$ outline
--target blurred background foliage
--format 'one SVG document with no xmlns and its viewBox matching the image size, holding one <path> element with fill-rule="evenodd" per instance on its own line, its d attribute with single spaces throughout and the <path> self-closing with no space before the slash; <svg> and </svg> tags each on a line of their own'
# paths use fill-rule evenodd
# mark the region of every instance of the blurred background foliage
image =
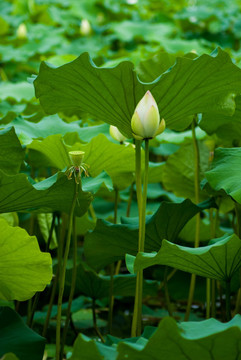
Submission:
<svg viewBox="0 0 241 360">
<path fill-rule="evenodd" d="M 176 56 L 183 55 L 192 51 L 200 55 L 204 53 L 210 53 L 218 46 L 229 52 L 238 66 L 241 58 L 240 42 L 241 16 L 241 1 L 237 0 L 226 1 L 222 0 L 215 0 L 211 2 L 206 0 L 193 1 L 183 0 L 167 1 L 147 0 L 27 0 L 1 0 L 0 5 L 0 115 L 2 124 L 7 124 L 20 115 L 31 121 L 39 121 L 44 115 L 42 111 L 34 97 L 33 87 L 26 81 L 31 74 L 37 74 L 40 62 L 44 60 L 56 66 L 61 65 L 74 59 L 84 52 L 88 52 L 97 66 L 113 66 L 124 60 L 131 60 L 137 67 L 141 60 L 149 58 L 163 50 L 172 54 L 171 65 L 175 60 Z"/>
<path fill-rule="evenodd" d="M 209 53 L 219 46 L 229 51 L 236 61 L 240 61 L 241 2 L 237 0 L 226 1 L 222 0 L 215 0 L 211 2 L 206 0 L 193 1 L 183 0 L 168 1 L 148 0 L 80 0 L 2 0 L 0 4 L 0 76 L 2 81 L 7 80 L 15 82 L 23 80 L 30 74 L 38 72 L 40 61 L 45 60 L 55 65 L 60 65 L 73 59 L 83 52 L 89 52 L 98 66 L 108 63 L 112 65 L 124 59 L 129 59 L 136 64 L 142 58 L 147 58 L 161 50 L 178 54 L 194 51 L 200 55 L 205 52 Z"/>
</svg>

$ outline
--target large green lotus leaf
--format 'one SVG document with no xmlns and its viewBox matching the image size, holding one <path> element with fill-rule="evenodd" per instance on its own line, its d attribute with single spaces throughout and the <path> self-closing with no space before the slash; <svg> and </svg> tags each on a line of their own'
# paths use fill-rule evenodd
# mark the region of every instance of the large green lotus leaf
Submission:
<svg viewBox="0 0 241 360">
<path fill-rule="evenodd" d="M 212 169 L 206 173 L 206 177 L 211 187 L 217 191 L 223 190 L 235 200 L 239 203 L 241 203 L 241 187 L 240 183 L 241 169 L 241 148 L 219 148 L 215 150 L 214 160 L 212 164 Z"/>
<path fill-rule="evenodd" d="M 179 238 L 184 241 L 194 243 L 195 239 L 195 233 L 196 219 L 194 216 L 184 227 L 181 231 L 179 235 Z M 210 240 L 210 222 L 206 220 L 208 219 L 202 219 L 201 217 L 200 228 L 200 242 L 206 242 Z M 220 228 L 216 228 L 216 237 L 220 237 L 224 235 L 224 233 Z"/>
<path fill-rule="evenodd" d="M 166 265 L 188 272 L 205 277 L 225 281 L 231 278 L 241 265 L 241 241 L 235 234 L 230 236 L 225 236 L 217 240 L 214 244 L 198 248 L 193 248 L 176 245 L 166 240 L 163 240 L 161 249 L 157 252 L 147 253 L 138 253 L 136 257 L 129 255 L 126 256 L 126 261 L 128 269 L 131 273 L 135 273 L 141 269 L 143 269 L 153 265 Z"/>
<path fill-rule="evenodd" d="M 99 360 L 116 360 L 116 357 L 117 353 L 115 348 L 113 347 L 108 347 L 91 339 L 86 336 L 82 334 L 79 334 L 74 344 L 73 352 L 71 357 L 70 360 L 94 360 L 92 359 Z"/>
<path fill-rule="evenodd" d="M 94 230 L 96 223 L 96 221 L 89 217 L 88 213 L 86 213 L 81 217 L 76 217 L 76 234 L 79 236 L 84 236 L 88 231 L 93 230 Z"/>
<path fill-rule="evenodd" d="M 89 177 L 83 177 L 82 180 L 82 186 L 83 190 L 88 192 L 89 190 L 92 194 L 96 194 L 100 189 L 104 190 L 103 189 L 109 192 L 113 191 L 114 189 L 112 181 L 109 175 L 104 171 L 103 170 L 100 174 L 93 178 Z"/>
<path fill-rule="evenodd" d="M 2 360 L 19 360 L 19 358 L 18 358 L 12 353 L 8 353 L 4 355 L 1 359 Z"/>
<path fill-rule="evenodd" d="M 162 181 L 163 177 L 163 170 L 165 166 L 165 164 L 164 162 L 160 163 L 157 163 L 149 162 L 148 177 L 148 183 L 152 184 L 155 183 L 159 183 Z"/>
<path fill-rule="evenodd" d="M 12 128 L 0 131 L 0 167 L 3 172 L 10 174 L 15 174 L 19 172 L 22 163 L 25 155 L 17 136 L 16 136 L 13 126 Z"/>
<path fill-rule="evenodd" d="M 52 262 L 50 254 L 41 252 L 36 237 L 30 236 L 28 234 L 25 230 L 18 227 L 11 227 L 4 219 L 0 219 L 1 232 L 0 247 L 0 285 L 0 298 L 6 300 L 16 300 L 23 301 L 29 299 L 38 291 L 43 291 L 46 286 L 52 280 Z"/>
<path fill-rule="evenodd" d="M 36 167 L 43 165 L 47 166 L 51 166 L 61 170 L 71 165 L 70 159 L 68 153 L 67 147 L 63 144 L 63 138 L 61 134 L 57 134 L 49 136 L 42 140 L 33 140 L 27 147 L 27 148 L 38 152 L 44 155 L 44 159 L 39 159 L 42 163 L 34 161 Z M 31 151 L 30 153 L 30 163 L 31 161 Z"/>
<path fill-rule="evenodd" d="M 84 251 L 88 264 L 96 270 L 99 270 L 108 264 L 118 260 L 123 259 L 126 253 L 136 255 L 138 245 L 138 223 L 122 224 L 115 225 L 102 220 L 98 220 L 94 231 L 86 235 L 84 246 Z M 190 200 L 186 200 L 181 203 L 174 203 L 162 202 L 158 210 L 153 216 L 149 217 L 146 223 L 146 230 L 145 251 L 159 250 L 163 239 L 168 239 L 173 242 L 175 242 L 179 233 L 185 224 L 196 214 L 206 208 L 211 206 L 210 202 L 199 206 L 194 205 Z"/>
<path fill-rule="evenodd" d="M 165 72 L 175 64 L 176 58 L 179 54 L 168 53 L 163 51 L 159 51 L 159 52 L 150 58 L 146 60 L 141 61 L 137 67 L 136 66 L 136 71 L 140 80 L 144 82 L 150 82 L 161 76 L 159 75 Z M 185 58 L 193 59 L 197 57 L 197 54 L 193 52 L 194 53 L 189 53 L 183 56 L 187 57 Z"/>
<path fill-rule="evenodd" d="M 166 163 L 163 168 L 163 174 L 162 178 L 163 184 L 167 191 L 171 191 L 177 196 L 188 198 L 194 201 L 195 197 L 195 187 L 194 183 L 195 175 L 195 162 L 193 144 L 191 143 L 184 143 L 177 151 L 169 157 Z M 200 158 L 200 182 L 204 177 L 204 173 L 208 170 L 209 166 L 209 150 L 204 143 L 200 142 L 199 144 Z M 207 193 L 200 190 L 200 201 L 204 201 L 207 197 Z"/>
<path fill-rule="evenodd" d="M 0 99 L 0 120 L 1 128 L 2 128 L 9 125 L 4 125 L 7 124 L 8 124 L 15 119 L 17 115 L 23 112 L 26 107 L 26 104 L 11 104 L 11 102 L 5 101 L 6 100 L 2 101 Z"/>
<path fill-rule="evenodd" d="M 110 282 L 110 276 L 106 276 L 98 274 L 89 267 L 84 263 L 79 263 L 77 269 L 77 279 L 75 292 L 79 295 L 80 294 L 96 299 L 105 298 L 109 296 Z M 136 275 L 126 274 L 124 275 L 115 275 L 114 277 L 113 294 L 116 296 L 135 296 Z M 144 281 L 144 286 L 143 290 L 145 295 L 149 295 L 154 296 L 157 294 L 158 286 L 158 281 Z M 68 269 L 66 275 L 66 287 L 68 292 L 71 286 L 72 274 L 72 269 Z"/>
<path fill-rule="evenodd" d="M 42 360 L 43 354 L 44 353 L 45 339 L 36 333 L 28 327 L 26 325 L 21 318 L 15 311 L 8 307 L 2 307 L 0 310 L 0 356 L 7 354 L 3 358 L 3 360 L 14 360 L 18 358 L 20 360 Z M 14 353 L 18 357 L 9 357 L 11 355 L 6 353 Z"/>
<path fill-rule="evenodd" d="M 19 138 L 24 139 L 24 145 L 28 144 L 32 142 L 32 139 L 43 138 L 52 135 L 59 134 L 64 135 L 69 132 L 78 132 L 80 129 L 80 121 L 73 122 L 69 124 L 65 122 L 57 115 L 53 115 L 51 116 L 47 116 L 37 123 L 29 121 L 21 116 L 15 118 L 10 124 L 15 127 L 15 131 Z M 52 122 L 56 125 L 53 127 Z"/>
<path fill-rule="evenodd" d="M 165 72 L 172 66 L 173 66 L 176 60 L 176 55 L 174 54 L 170 54 L 166 52 L 162 51 L 160 51 L 149 59 L 141 61 L 136 68 L 136 71 L 140 80 L 144 82 L 150 82 L 154 80 L 161 74 Z"/>
<path fill-rule="evenodd" d="M 179 145 L 183 143 L 185 141 L 189 139 L 190 141 L 192 138 L 192 130 L 189 130 L 181 132 L 176 132 L 169 129 L 167 129 L 161 134 L 159 135 L 154 139 L 160 143 L 167 143 Z M 201 127 L 196 127 L 195 130 L 195 134 L 197 139 L 200 140 L 204 139 L 207 135 L 206 132 L 201 129 L 199 128 Z"/>
<path fill-rule="evenodd" d="M 52 225 L 53 219 L 53 213 L 39 213 L 41 214 L 37 214 L 37 220 L 40 232 L 46 244 L 48 244 L 50 234 L 50 230 Z M 58 247 L 57 237 L 56 236 L 56 232 L 54 228 L 53 230 L 50 241 L 49 248 L 50 250 L 54 249 Z"/>
<path fill-rule="evenodd" d="M 241 135 L 241 96 L 237 96 L 235 100 L 236 104 L 236 108 L 235 112 L 231 117 L 220 114 L 219 115 L 211 113 L 207 113 L 203 115 L 201 120 L 199 126 L 209 134 L 215 133 L 221 138 L 228 140 L 232 140 L 230 141 L 236 140 L 240 141 Z"/>
<path fill-rule="evenodd" d="M 68 154 L 68 150 L 81 150 L 85 152 L 84 161 L 89 166 L 88 171 L 92 177 L 97 177 L 104 169 L 112 179 L 114 185 L 119 189 L 123 189 L 129 186 L 133 182 L 135 167 L 135 151 L 133 145 L 130 144 L 126 146 L 112 143 L 104 135 L 100 134 L 92 139 L 89 144 L 84 145 L 79 143 L 75 144 L 75 146 L 71 148 L 67 148 L 64 144 L 61 135 L 56 135 L 50 136 L 43 140 L 34 140 L 28 147 L 28 148 L 39 152 L 44 155 L 44 162 L 46 166 L 53 166 L 62 169 L 71 164 Z"/>
<path fill-rule="evenodd" d="M 26 174 L 18 174 L 13 176 L 7 175 L 0 171 L 0 182 L 1 186 L 0 199 L 0 213 L 16 211 L 32 211 L 42 213 L 47 213 L 55 211 L 61 211 L 69 213 L 70 211 L 75 190 L 74 180 L 70 181 L 64 173 L 60 172 L 43 181 L 32 185 L 28 180 Z M 78 203 L 75 209 L 75 214 L 78 216 L 82 216 L 88 209 L 89 205 L 92 200 L 92 195 L 89 193 L 83 192 L 80 187 L 78 197 Z"/>
<path fill-rule="evenodd" d="M 34 83 L 36 95 L 47 114 L 52 114 L 63 111 L 68 115 L 72 114 L 81 115 L 86 113 L 97 119 L 116 126 L 128 137 L 132 137 L 131 126 L 131 118 L 138 102 L 143 96 L 147 90 L 151 91 L 157 102 L 161 117 L 164 117 L 169 128 L 178 130 L 186 128 L 191 122 L 190 115 L 212 111 L 232 115 L 235 109 L 235 104 L 232 94 L 241 92 L 241 70 L 233 64 L 228 54 L 220 49 L 211 56 L 203 55 L 193 60 L 186 58 L 178 58 L 175 65 L 168 71 L 163 74 L 152 83 L 141 83 L 133 70 L 133 63 L 125 61 L 113 68 L 98 68 L 85 52 L 74 61 L 57 68 L 50 67 L 44 61 L 41 65 L 39 74 Z"/>
<path fill-rule="evenodd" d="M 236 315 L 230 322 L 224 324 L 214 319 L 210 319 L 197 322 L 183 322 L 178 325 L 173 318 L 169 317 L 164 318 L 159 324 L 157 329 L 151 328 L 145 329 L 142 337 L 133 339 L 127 339 L 115 341 L 115 345 L 109 346 L 90 339 L 84 335 L 80 334 L 75 342 L 71 360 L 88 360 L 92 359 L 103 360 L 123 360 L 127 359 L 136 360 L 157 360 L 161 359 L 170 360 L 225 360 L 227 359 L 232 360 L 239 359 L 241 343 L 241 319 L 240 315 Z"/>
<path fill-rule="evenodd" d="M 24 82 L 14 83 L 4 81 L 0 83 L 0 97 L 2 100 L 9 99 L 13 99 L 17 102 L 23 101 L 27 101 L 31 100 L 34 96 L 34 92 L 32 86 L 28 82 Z"/>
</svg>

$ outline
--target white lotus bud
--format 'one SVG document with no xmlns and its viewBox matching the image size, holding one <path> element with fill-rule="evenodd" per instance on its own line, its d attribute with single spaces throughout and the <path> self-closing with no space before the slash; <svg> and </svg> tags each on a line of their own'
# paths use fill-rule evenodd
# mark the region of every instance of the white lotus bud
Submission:
<svg viewBox="0 0 241 360">
<path fill-rule="evenodd" d="M 86 36 L 90 35 L 92 31 L 92 29 L 90 24 L 88 20 L 87 19 L 83 19 L 81 22 L 80 27 L 80 34 Z"/>
<path fill-rule="evenodd" d="M 133 115 L 131 121 L 131 125 L 133 136 L 138 140 L 151 139 L 160 134 L 165 130 L 165 121 L 163 118 L 160 122 L 160 116 L 158 108 L 155 100 L 152 95 L 149 89 L 139 102 L 136 107 Z"/>
<path fill-rule="evenodd" d="M 23 23 L 21 23 L 17 29 L 17 38 L 20 39 L 26 39 L 27 37 L 27 29 L 25 24 Z"/>
<path fill-rule="evenodd" d="M 111 125 L 109 130 L 110 134 L 114 140 L 115 140 L 121 143 L 125 141 L 126 139 L 126 137 L 120 132 L 118 128 L 112 125 Z"/>
</svg>

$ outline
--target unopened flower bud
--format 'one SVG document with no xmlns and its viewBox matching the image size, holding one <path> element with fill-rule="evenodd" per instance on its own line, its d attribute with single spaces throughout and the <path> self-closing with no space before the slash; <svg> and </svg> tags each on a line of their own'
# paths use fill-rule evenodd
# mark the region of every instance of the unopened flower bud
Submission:
<svg viewBox="0 0 241 360">
<path fill-rule="evenodd" d="M 80 34 L 84 36 L 87 36 L 91 34 L 92 30 L 91 26 L 88 20 L 87 19 L 83 19 L 81 22 L 80 27 Z"/>
<path fill-rule="evenodd" d="M 160 116 L 158 108 L 155 100 L 152 95 L 150 91 L 147 91 L 146 93 L 136 106 L 134 113 L 131 120 L 131 125 L 133 136 L 138 140 L 151 139 L 160 134 L 165 130 L 165 121 L 163 118 L 160 122 Z"/>
<path fill-rule="evenodd" d="M 126 139 L 126 137 L 120 132 L 118 128 L 112 125 L 111 125 L 109 130 L 110 134 L 114 140 L 115 140 L 121 143 L 125 141 Z"/>
<path fill-rule="evenodd" d="M 21 23 L 17 29 L 17 37 L 18 39 L 22 39 L 22 40 L 27 38 L 27 29 L 25 24 L 23 23 Z"/>
<path fill-rule="evenodd" d="M 70 159 L 72 163 L 75 167 L 80 167 L 83 161 L 84 156 L 85 152 L 81 151 L 70 151 L 69 154 Z"/>
</svg>

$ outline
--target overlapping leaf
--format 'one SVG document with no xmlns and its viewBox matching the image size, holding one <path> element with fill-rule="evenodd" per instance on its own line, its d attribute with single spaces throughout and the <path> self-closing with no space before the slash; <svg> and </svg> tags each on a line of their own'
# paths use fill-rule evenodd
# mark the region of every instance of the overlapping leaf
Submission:
<svg viewBox="0 0 241 360">
<path fill-rule="evenodd" d="M 19 172 L 22 161 L 23 163 L 24 155 L 24 150 L 23 150 L 19 141 L 16 135 L 13 126 L 12 128 L 0 131 L 0 167 L 3 172 L 10 174 L 15 174 Z"/>
<path fill-rule="evenodd" d="M 118 260 L 123 259 L 126 253 L 136 255 L 137 251 L 138 237 L 138 224 L 133 222 L 128 224 L 114 225 L 105 221 L 98 220 L 95 230 L 87 235 L 85 239 L 84 250 L 88 264 L 96 270 L 99 270 L 108 264 Z M 208 207 L 213 206 L 210 202 L 201 204 L 200 206 L 194 205 L 190 200 L 186 200 L 181 203 L 172 203 L 162 202 L 157 212 L 147 220 L 146 227 L 145 251 L 157 251 L 160 249 L 163 239 L 168 239 L 173 242 L 175 242 L 179 233 L 185 224 L 195 215 L 199 212 Z"/>
<path fill-rule="evenodd" d="M 235 100 L 236 104 L 236 108 L 235 112 L 232 117 L 219 114 L 208 113 L 203 115 L 201 120 L 199 126 L 209 134 L 215 133 L 221 138 L 233 141 L 234 140 L 240 140 L 241 134 L 241 96 L 237 96 Z"/>
<path fill-rule="evenodd" d="M 217 148 L 215 152 L 214 160 L 212 164 L 212 169 L 206 173 L 206 177 L 211 187 L 217 191 L 223 190 L 235 200 L 239 203 L 241 203 L 241 186 L 240 182 L 241 174 L 241 148 Z"/>
<path fill-rule="evenodd" d="M 99 275 L 96 273 L 84 263 L 80 263 L 77 268 L 77 275 L 76 290 L 75 290 L 77 294 L 83 294 L 94 299 L 98 299 L 105 298 L 109 296 L 110 281 L 110 276 Z M 130 275 L 114 275 L 113 294 L 116 296 L 135 296 L 135 292 L 136 276 Z M 150 295 L 154 296 L 157 294 L 158 286 L 157 281 L 144 281 L 143 290 L 145 295 Z M 66 275 L 66 286 L 68 291 L 71 285 L 72 273 L 72 269 L 68 269 Z"/>
<path fill-rule="evenodd" d="M 2 307 L 0 310 L 0 356 L 9 353 L 13 353 L 18 357 L 7 355 L 3 357 L 3 360 L 17 360 L 17 358 L 20 360 L 24 359 L 27 360 L 42 360 L 44 349 L 45 343 L 45 339 L 33 331 L 28 327 L 26 325 L 21 318 L 15 311 L 8 307 Z"/>
<path fill-rule="evenodd" d="M 5 220 L 0 219 L 1 232 L 0 247 L 0 298 L 6 300 L 18 300 L 22 301 L 30 298 L 38 291 L 42 291 L 51 280 L 52 278 L 52 262 L 50 254 L 41 252 L 36 237 L 30 237 L 26 231 L 18 227 L 10 227 Z"/>
<path fill-rule="evenodd" d="M 0 198 L 0 212 L 2 213 L 16 211 L 33 211 L 41 213 L 56 211 L 61 211 L 69 213 L 72 203 L 75 191 L 75 187 L 74 180 L 69 181 L 64 173 L 59 173 L 45 180 L 33 185 L 29 182 L 25 174 L 20 174 L 12 176 L 7 175 L 0 171 L 0 183 L 1 187 Z M 78 203 L 75 209 L 75 214 L 78 216 L 82 216 L 87 210 L 92 199 L 92 195 L 79 189 L 78 198 Z"/>
<path fill-rule="evenodd" d="M 104 169 L 112 179 L 113 183 L 118 189 L 122 189 L 128 187 L 132 182 L 134 178 L 135 162 L 135 152 L 133 147 L 130 143 L 128 146 L 111 143 L 104 135 L 100 134 L 98 136 L 92 139 L 90 143 L 85 145 L 77 144 L 72 149 L 77 149 L 85 152 L 84 161 L 89 166 L 88 171 L 92 177 L 99 176 Z M 28 148 L 42 153 L 45 157 L 42 161 L 48 166 L 53 166 L 62 169 L 70 165 L 70 161 L 67 148 L 64 144 L 61 135 L 48 136 L 44 141 L 35 140 L 28 147 Z"/>
<path fill-rule="evenodd" d="M 230 322 L 224 324 L 214 319 L 205 320 L 200 322 L 188 322 L 177 324 L 174 319 L 168 317 L 163 319 L 156 330 L 151 328 L 142 335 L 142 338 L 121 340 L 114 346 L 108 346 L 92 340 L 80 333 L 75 343 L 71 360 L 86 360 L 95 358 L 97 360 L 122 360 L 126 359 L 139 360 L 158 360 L 162 358 L 166 360 L 172 360 L 176 359 L 185 360 L 214 360 L 227 359 L 234 360 L 238 358 L 240 354 L 241 338 L 241 320 L 240 315 L 236 315 Z"/>
<path fill-rule="evenodd" d="M 40 72 L 34 83 L 37 96 L 46 113 L 52 114 L 62 111 L 68 114 L 74 114 L 81 115 L 86 112 L 96 119 L 115 125 L 128 137 L 132 137 L 130 122 L 136 105 L 147 90 L 151 91 L 157 102 L 161 116 L 165 118 L 169 128 L 176 129 L 185 129 L 192 121 L 189 115 L 213 111 L 230 115 L 234 113 L 235 105 L 232 94 L 241 92 L 241 70 L 233 64 L 228 54 L 220 50 L 212 56 L 203 55 L 193 60 L 186 58 L 178 58 L 176 63 L 170 70 L 159 77 L 152 83 L 144 84 L 139 81 L 133 69 L 133 64 L 129 62 L 124 62 L 113 68 L 97 68 L 86 52 L 73 61 L 58 68 L 49 67 L 46 63 L 41 63 Z"/>
<path fill-rule="evenodd" d="M 184 143 L 177 151 L 169 157 L 166 163 L 163 167 L 163 175 L 162 180 L 165 187 L 168 191 L 172 191 L 177 196 L 190 198 L 191 200 L 195 200 L 195 187 L 194 183 L 195 175 L 195 162 L 193 144 L 191 143 Z M 204 172 L 208 170 L 209 164 L 209 150 L 204 143 L 199 143 L 200 155 L 200 180 L 204 179 Z M 200 201 L 204 201 L 207 197 L 206 192 L 200 190 Z"/>
<path fill-rule="evenodd" d="M 131 273 L 135 273 L 141 269 L 143 269 L 153 265 L 166 265 L 198 275 L 222 281 L 230 280 L 233 275 L 241 266 L 241 240 L 235 235 L 218 238 L 215 243 L 211 245 L 198 248 L 191 248 L 177 245 L 165 240 L 162 243 L 162 247 L 158 252 L 146 253 L 138 253 L 136 257 L 129 255 L 126 256 L 127 267 Z"/>
</svg>

